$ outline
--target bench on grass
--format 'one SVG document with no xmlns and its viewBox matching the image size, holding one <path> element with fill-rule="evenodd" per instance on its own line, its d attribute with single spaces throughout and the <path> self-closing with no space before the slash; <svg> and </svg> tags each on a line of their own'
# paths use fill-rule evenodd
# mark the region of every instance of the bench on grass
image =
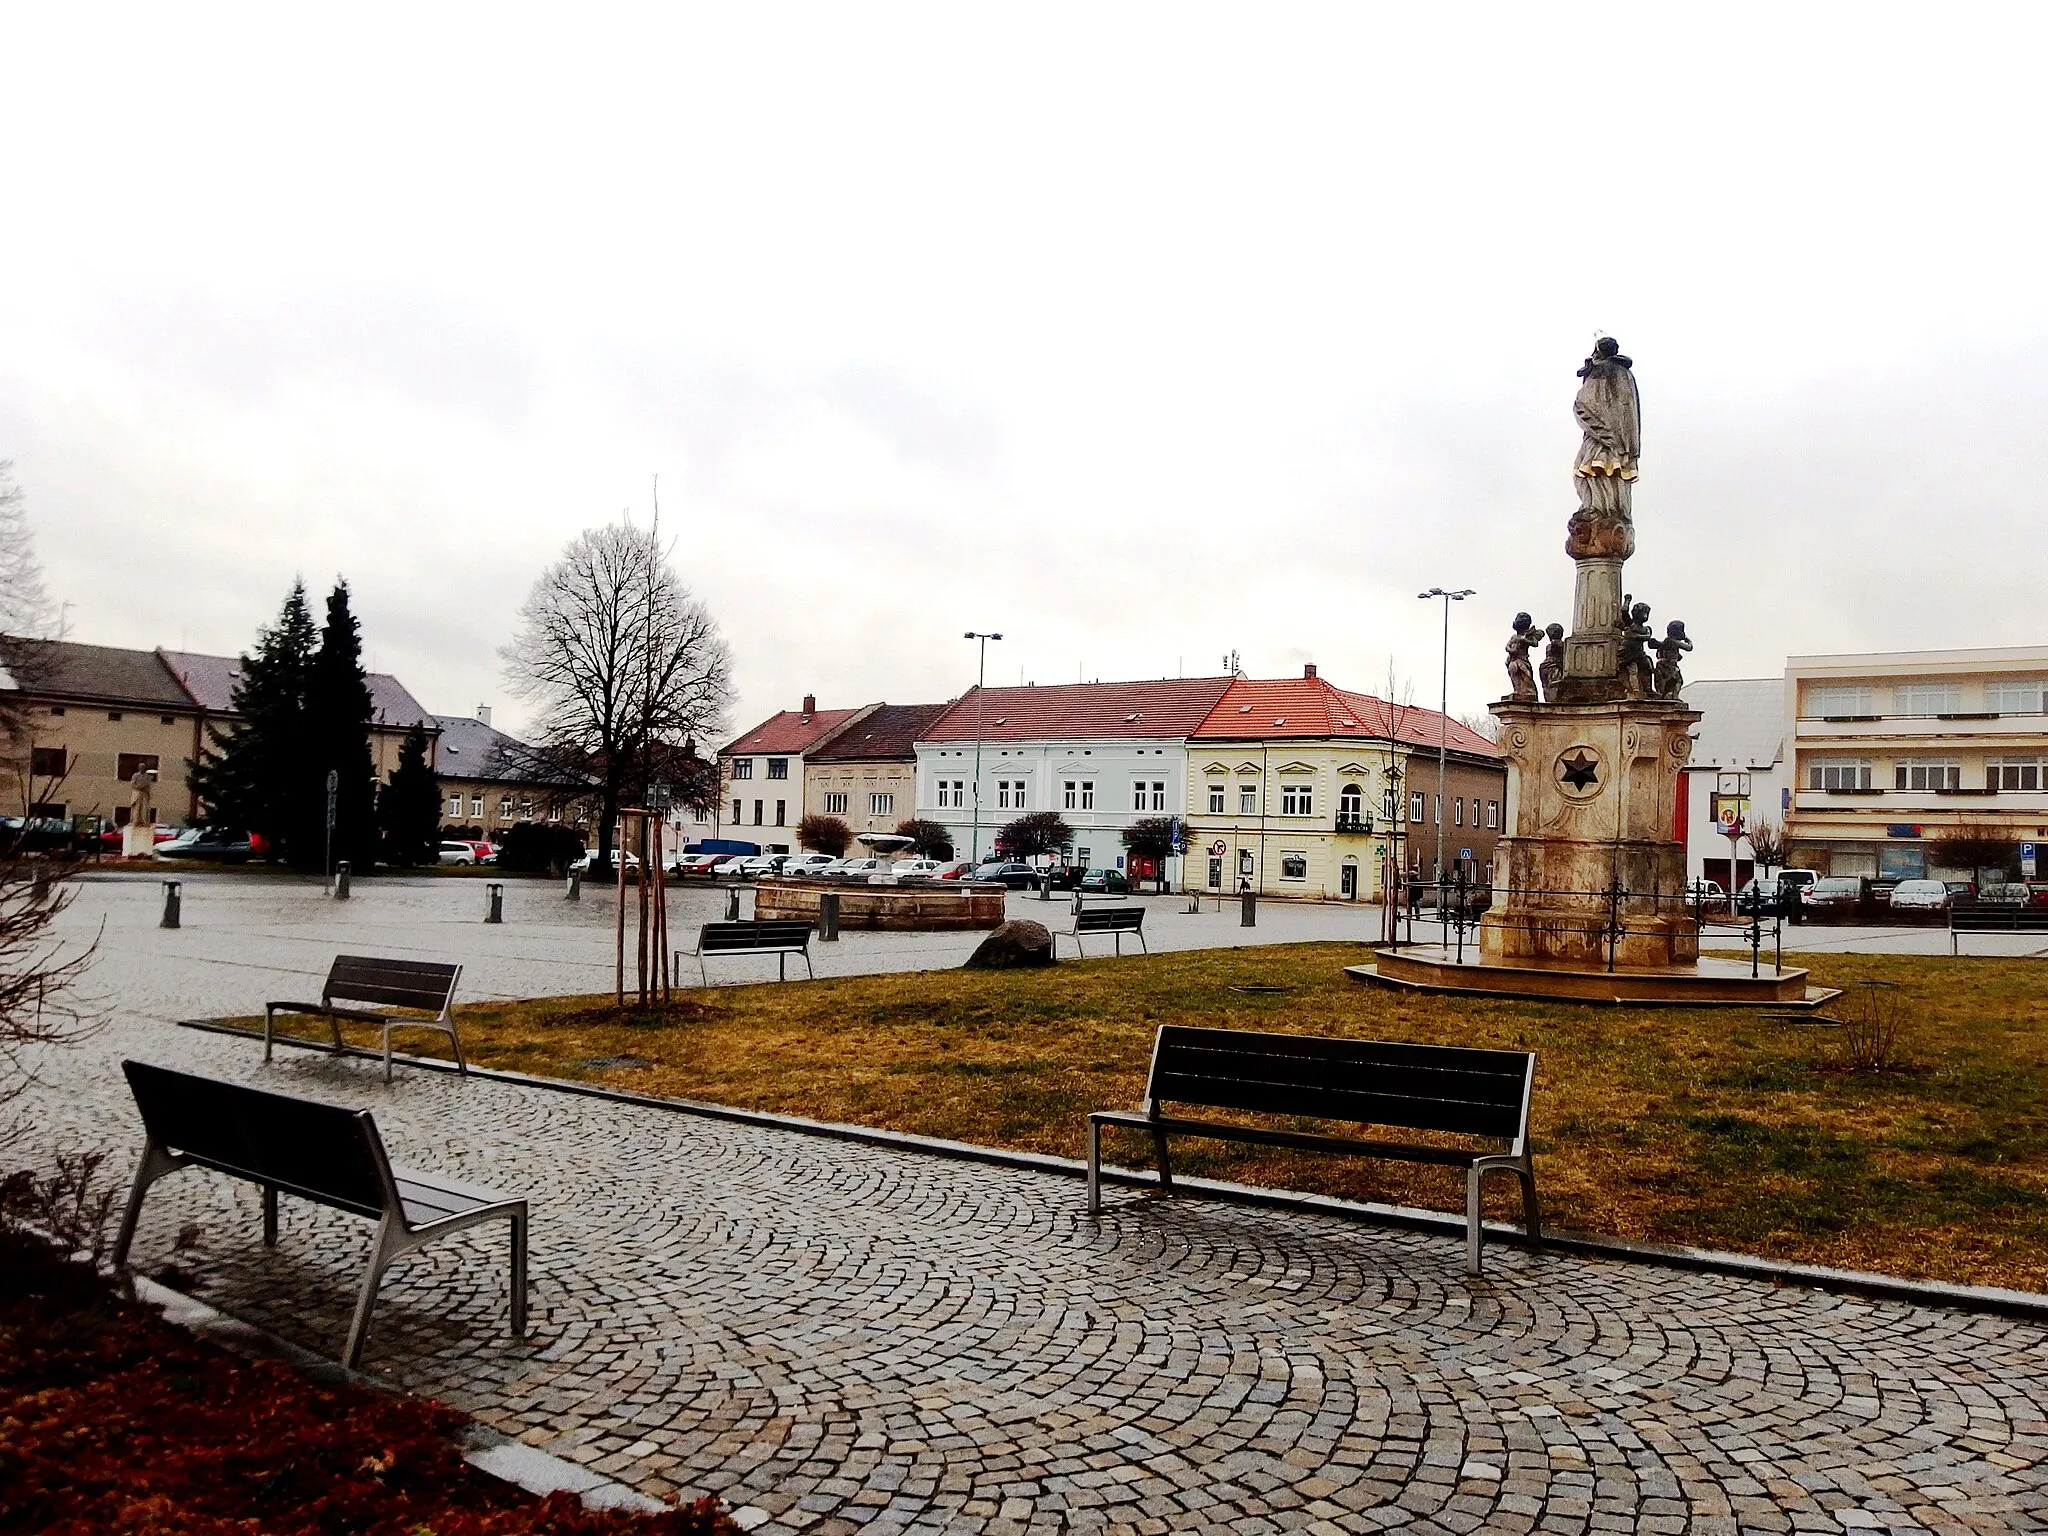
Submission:
<svg viewBox="0 0 2048 1536">
<path fill-rule="evenodd" d="M 1167 1137 L 1178 1134 L 1460 1167 L 1467 1171 L 1467 1270 L 1481 1273 L 1481 1194 L 1486 1175 L 1508 1171 L 1520 1181 L 1528 1241 L 1541 1237 L 1528 1130 L 1535 1055 L 1530 1053 L 1166 1025 L 1158 1030 L 1143 1106 L 1138 1112 L 1096 1111 L 1088 1119 L 1088 1196 L 1091 1215 L 1100 1215 L 1100 1135 L 1106 1125 L 1148 1131 L 1153 1139 L 1162 1194 L 1174 1194 Z M 1453 1133 L 1505 1143 L 1504 1149 L 1486 1151 L 1242 1125 L 1167 1114 L 1165 1104 L 1344 1121 L 1359 1125 Z"/>
<path fill-rule="evenodd" d="M 809 956 L 809 944 L 815 927 L 809 919 L 768 919 L 762 920 L 706 923 L 700 928 L 697 946 L 691 953 L 699 962 L 701 983 L 709 986 L 704 961 L 709 956 L 775 954 L 778 959 L 778 980 L 786 980 L 786 957 L 793 954 L 804 958 L 808 975 L 815 979 Z"/>
<path fill-rule="evenodd" d="M 358 1366 L 381 1276 L 393 1260 L 439 1236 L 486 1221 L 508 1219 L 511 1225 L 511 1326 L 515 1338 L 526 1333 L 527 1200 L 391 1165 L 369 1110 L 354 1110 L 128 1060 L 122 1064 L 147 1134 L 145 1151 L 129 1196 L 113 1253 L 116 1268 L 125 1268 L 146 1191 L 156 1180 L 183 1167 L 205 1167 L 258 1184 L 262 1188 L 263 1241 L 274 1246 L 278 1239 L 277 1196 L 281 1191 L 378 1222 L 342 1360 L 350 1369 Z"/>
<path fill-rule="evenodd" d="M 274 1001 L 265 1004 L 264 1060 L 271 1060 L 276 1015 L 282 1012 L 324 1017 L 329 1021 L 336 1053 L 342 1049 L 340 1020 L 380 1024 L 386 1082 L 392 1077 L 391 1035 L 394 1028 L 435 1029 L 449 1036 L 459 1069 L 466 1074 L 466 1063 L 450 1009 L 461 966 L 432 962 L 337 955 L 324 983 L 320 1002 Z M 336 999 L 386 1005 L 380 1009 L 338 1007 Z M 429 1019 L 392 1013 L 389 1008 L 415 1009 L 435 1015 Z"/>
<path fill-rule="evenodd" d="M 1987 905 L 1951 905 L 1948 914 L 1952 956 L 1959 954 L 1959 936 L 1969 933 L 2048 933 L 2048 909 L 2026 905 L 1991 904 Z"/>
<path fill-rule="evenodd" d="M 1115 936 L 1116 954 L 1121 955 L 1121 934 L 1128 932 L 1136 936 L 1143 952 L 1150 954 L 1141 933 L 1146 908 L 1135 905 L 1096 908 L 1078 907 L 1074 915 L 1074 925 L 1063 935 L 1071 939 L 1077 954 L 1086 957 L 1080 938 L 1088 934 L 1111 934 Z M 1058 938 L 1062 935 L 1054 934 L 1055 959 Z"/>
</svg>

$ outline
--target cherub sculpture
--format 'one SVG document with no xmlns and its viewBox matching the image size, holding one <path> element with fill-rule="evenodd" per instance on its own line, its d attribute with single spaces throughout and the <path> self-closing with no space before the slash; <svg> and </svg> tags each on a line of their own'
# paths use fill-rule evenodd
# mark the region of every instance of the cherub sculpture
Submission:
<svg viewBox="0 0 2048 1536">
<path fill-rule="evenodd" d="M 1648 621 L 1652 610 L 1647 603 L 1636 602 L 1631 607 L 1625 597 L 1624 602 L 1625 613 L 1618 659 L 1618 669 L 1627 697 L 1637 699 L 1648 697 L 1653 683 L 1653 670 L 1647 649 L 1652 630 Z"/>
<path fill-rule="evenodd" d="M 1539 677 L 1545 699 L 1550 702 L 1557 702 L 1557 692 L 1564 675 L 1565 655 L 1564 632 L 1563 624 L 1552 622 L 1543 631 L 1546 638 L 1545 650 L 1539 669 Z"/>
<path fill-rule="evenodd" d="M 1535 628 L 1530 614 L 1523 612 L 1515 615 L 1513 632 L 1506 645 L 1506 667 L 1510 683 L 1510 697 L 1516 701 L 1535 702 L 1538 698 L 1536 678 L 1531 659 L 1531 652 L 1540 639 L 1543 632 Z"/>
<path fill-rule="evenodd" d="M 1654 695 L 1661 698 L 1678 698 L 1685 684 L 1680 666 L 1680 655 L 1693 651 L 1693 645 L 1687 636 L 1683 621 L 1673 620 L 1668 624 L 1665 637 L 1655 645 L 1656 659 L 1653 680 Z"/>
</svg>

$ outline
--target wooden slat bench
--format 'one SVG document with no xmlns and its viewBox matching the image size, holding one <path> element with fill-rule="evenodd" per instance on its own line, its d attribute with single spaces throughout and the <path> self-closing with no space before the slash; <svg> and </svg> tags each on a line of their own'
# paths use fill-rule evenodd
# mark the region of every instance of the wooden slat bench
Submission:
<svg viewBox="0 0 2048 1536">
<path fill-rule="evenodd" d="M 708 976 L 704 963 L 706 956 L 774 954 L 778 957 L 778 979 L 786 979 L 786 957 L 794 953 L 804 959 L 808 975 L 815 979 L 808 951 L 814 925 L 808 919 L 768 919 L 762 920 L 706 923 L 700 928 L 697 948 L 691 952 L 699 961 L 701 983 L 708 986 Z"/>
<path fill-rule="evenodd" d="M 2048 933 L 2048 909 L 2029 905 L 2007 904 L 1971 905 L 1951 905 L 1948 914 L 1952 956 L 1959 954 L 1959 936 L 1968 933 Z"/>
<path fill-rule="evenodd" d="M 514 1337 L 525 1335 L 528 1203 L 524 1199 L 391 1165 L 371 1114 L 129 1060 L 122 1063 L 147 1134 L 145 1151 L 128 1199 L 113 1254 L 115 1266 L 125 1268 L 146 1192 L 156 1180 L 183 1167 L 207 1167 L 262 1187 L 264 1243 L 274 1246 L 278 1239 L 277 1196 L 281 1191 L 378 1222 L 343 1356 L 346 1366 L 358 1366 L 382 1274 L 396 1258 L 442 1235 L 486 1221 L 505 1219 L 511 1224 L 511 1324 Z"/>
<path fill-rule="evenodd" d="M 1127 931 L 1137 937 L 1143 952 L 1150 954 L 1141 933 L 1146 908 L 1134 905 L 1112 907 L 1088 908 L 1083 906 L 1076 909 L 1072 928 L 1064 935 L 1072 941 L 1077 954 L 1086 956 L 1080 941 L 1083 934 L 1115 934 L 1116 953 L 1121 956 L 1121 935 Z M 1054 934 L 1055 959 L 1057 950 L 1057 938 L 1062 935 Z"/>
<path fill-rule="evenodd" d="M 275 1019 L 280 1012 L 324 1017 L 329 1020 L 335 1052 L 342 1050 L 340 1020 L 380 1024 L 386 1082 L 392 1077 L 391 1033 L 396 1027 L 439 1030 L 450 1038 L 459 1070 L 466 1073 L 466 1063 L 451 1012 L 452 999 L 462 966 L 433 962 L 341 955 L 335 959 L 324 983 L 320 1002 L 273 1001 L 266 1004 L 264 1058 L 271 1060 Z M 383 1010 L 338 1007 L 336 999 L 387 1005 Z M 415 1009 L 435 1015 L 430 1019 L 392 1013 L 389 1008 Z"/>
<path fill-rule="evenodd" d="M 1483 1179 L 1493 1172 L 1511 1172 L 1521 1184 L 1527 1238 L 1541 1241 L 1528 1123 L 1536 1057 L 1531 1053 L 1167 1025 L 1158 1030 L 1143 1106 L 1138 1112 L 1096 1111 L 1088 1125 L 1088 1194 L 1090 1214 L 1100 1215 L 1100 1135 L 1106 1125 L 1148 1131 L 1153 1140 L 1162 1194 L 1174 1194 L 1167 1136 L 1179 1134 L 1461 1167 L 1467 1171 L 1467 1269 L 1480 1274 L 1482 1237 L 1481 1202 Z M 1167 1114 L 1167 1104 L 1344 1121 L 1358 1125 L 1454 1133 L 1506 1144 L 1490 1151 L 1240 1125 Z"/>
</svg>

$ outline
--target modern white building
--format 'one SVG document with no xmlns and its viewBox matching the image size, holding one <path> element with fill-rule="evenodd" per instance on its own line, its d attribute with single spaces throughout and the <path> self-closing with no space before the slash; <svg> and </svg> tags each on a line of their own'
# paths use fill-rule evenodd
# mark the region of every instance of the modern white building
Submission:
<svg viewBox="0 0 2048 1536">
<path fill-rule="evenodd" d="M 1689 683 L 1683 690 L 1683 702 L 1702 713 L 1692 755 L 1678 782 L 1679 831 L 1686 848 L 1688 878 L 1703 877 L 1716 881 L 1724 891 L 1738 889 L 1754 875 L 1752 846 L 1745 838 L 1732 849 L 1723 829 L 1723 815 L 1738 818 L 1746 833 L 1764 826 L 1783 832 L 1791 806 L 1791 787 L 1784 765 L 1786 680 L 1781 677 L 1705 681 Z"/>
<path fill-rule="evenodd" d="M 917 744 L 917 816 L 946 825 L 959 857 L 987 855 L 1001 826 L 1036 811 L 1055 810 L 1073 831 L 1067 861 L 1077 865 L 1118 869 L 1127 867 L 1122 832 L 1140 818 L 1181 816 L 1187 803 L 1187 738 L 1221 699 L 1233 679 L 1212 678 L 971 689 L 928 728 Z"/>
</svg>

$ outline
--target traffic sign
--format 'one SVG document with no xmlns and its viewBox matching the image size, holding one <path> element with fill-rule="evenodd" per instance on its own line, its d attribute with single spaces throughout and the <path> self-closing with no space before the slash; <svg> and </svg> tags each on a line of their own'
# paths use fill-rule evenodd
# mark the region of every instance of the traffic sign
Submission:
<svg viewBox="0 0 2048 1536">
<path fill-rule="evenodd" d="M 1227 851 L 1227 844 L 1219 838 L 1211 844 L 1210 851 L 1211 856 L 1222 857 Z"/>
</svg>

